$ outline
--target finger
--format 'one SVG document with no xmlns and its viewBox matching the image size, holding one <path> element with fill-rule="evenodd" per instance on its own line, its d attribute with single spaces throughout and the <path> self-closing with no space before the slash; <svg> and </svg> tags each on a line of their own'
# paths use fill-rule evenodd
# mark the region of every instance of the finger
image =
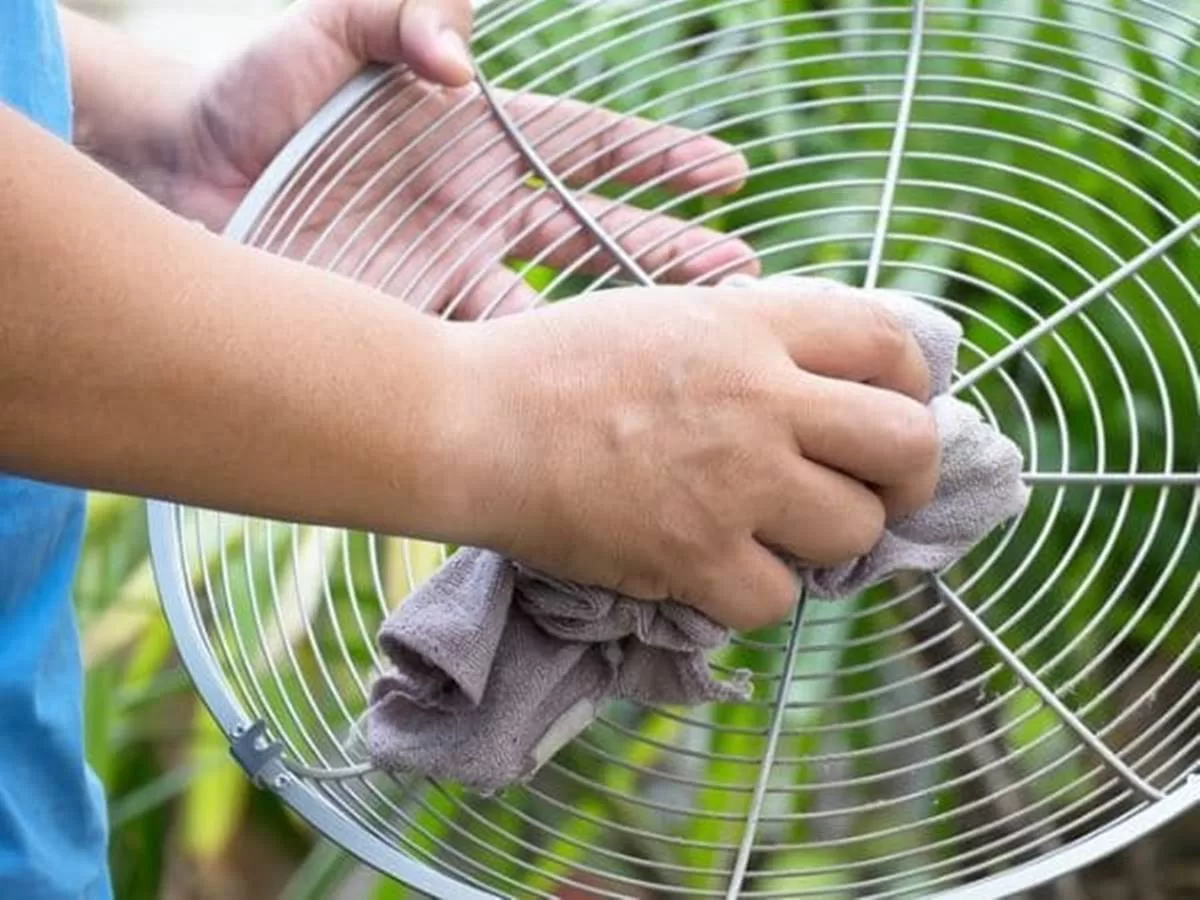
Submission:
<svg viewBox="0 0 1200 900">
<path fill-rule="evenodd" d="M 929 408 L 899 393 L 857 383 L 805 374 L 797 400 L 795 430 L 801 454 L 806 458 L 878 488 L 890 519 L 914 512 L 929 502 L 936 488 L 940 466 L 940 446 L 936 424 Z"/>
<path fill-rule="evenodd" d="M 780 484 L 776 507 L 768 512 L 755 535 L 762 544 L 785 552 L 810 566 L 835 566 L 868 553 L 879 540 L 886 523 L 885 504 L 876 493 L 855 479 L 811 460 L 802 460 L 791 468 L 791 477 Z"/>
<path fill-rule="evenodd" d="M 677 283 L 713 281 L 734 273 L 757 275 L 760 269 L 754 250 L 742 240 L 662 214 L 651 213 L 590 195 L 578 198 L 581 205 L 653 279 Z M 508 230 L 515 242 L 511 255 L 524 259 L 537 259 L 543 264 L 559 269 L 570 267 L 581 274 L 602 275 L 618 262 L 554 195 L 530 192 L 521 202 Z"/>
<path fill-rule="evenodd" d="M 798 588 L 795 575 L 776 555 L 755 541 L 749 539 L 716 570 L 703 579 L 696 596 L 686 599 L 718 622 L 735 630 L 748 631 L 778 623 L 787 617 L 798 601 Z"/>
<path fill-rule="evenodd" d="M 469 50 L 473 21 L 471 0 L 403 0 L 400 5 L 398 28 L 400 51 L 399 59 L 409 66 L 419 76 L 449 87 L 461 87 L 472 79 L 474 72 Z M 396 4 L 375 4 L 377 6 L 392 6 Z"/>
<path fill-rule="evenodd" d="M 815 291 L 803 288 L 789 290 L 773 287 L 768 291 L 755 293 L 752 288 L 740 288 L 741 296 L 754 295 L 748 302 L 754 303 L 786 346 L 795 363 L 805 370 L 823 376 L 868 384 L 900 393 L 924 403 L 929 399 L 930 377 L 926 359 L 913 334 L 881 304 L 852 289 Z"/>
<path fill-rule="evenodd" d="M 472 78 L 473 70 L 468 49 L 473 20 L 471 0 L 309 0 L 295 10 L 300 17 L 306 17 L 340 52 L 339 63 L 345 71 L 339 74 L 339 82 L 348 78 L 366 62 L 404 63 L 422 78 L 451 87 L 463 86 Z"/>
<path fill-rule="evenodd" d="M 533 94 L 505 95 L 506 108 L 539 153 L 570 183 L 578 184 L 609 176 L 619 183 L 636 186 L 661 177 L 663 186 L 676 191 L 700 191 L 713 195 L 727 195 L 742 189 L 750 168 L 741 153 L 727 143 L 693 131 L 604 110 L 582 102 Z"/>
</svg>

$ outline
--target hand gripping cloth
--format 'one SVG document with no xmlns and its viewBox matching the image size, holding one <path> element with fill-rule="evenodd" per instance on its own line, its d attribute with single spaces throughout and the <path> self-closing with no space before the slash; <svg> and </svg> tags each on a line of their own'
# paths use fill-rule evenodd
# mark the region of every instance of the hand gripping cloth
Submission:
<svg viewBox="0 0 1200 900">
<path fill-rule="evenodd" d="M 591 722 L 607 701 L 622 699 L 654 704 L 693 704 L 749 697 L 748 672 L 722 682 L 711 674 L 707 656 L 727 643 L 729 631 L 694 609 L 675 602 L 646 603 L 593 586 L 565 583 L 486 550 L 463 549 L 384 621 L 378 639 L 389 668 L 373 684 L 366 736 L 371 760 L 378 768 L 457 782 L 484 795 L 530 779 L 544 763 Z M 831 569 L 807 569 L 794 560 L 787 560 L 811 596 L 828 599 L 853 594 L 901 572 L 934 572 L 954 563 L 999 525 L 1021 513 L 1029 498 L 1021 477 L 1023 457 L 1016 445 L 985 422 L 978 411 L 948 394 L 962 332 L 959 324 L 933 307 L 894 292 L 869 292 L 912 331 L 929 364 L 933 397 L 930 402 L 943 450 L 936 496 L 924 509 L 890 524 L 877 545 L 865 556 Z M 735 277 L 725 284 L 767 290 L 787 286 L 845 292 L 845 287 L 825 280 L 778 278 L 764 281 Z"/>
</svg>

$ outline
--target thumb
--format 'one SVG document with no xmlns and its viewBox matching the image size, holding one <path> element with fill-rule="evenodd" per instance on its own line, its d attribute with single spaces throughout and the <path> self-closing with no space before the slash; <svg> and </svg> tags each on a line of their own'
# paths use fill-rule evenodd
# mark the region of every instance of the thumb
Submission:
<svg viewBox="0 0 1200 900">
<path fill-rule="evenodd" d="M 308 11 L 324 33 L 333 36 L 356 63 L 403 63 L 421 78 L 449 87 L 461 87 L 472 79 L 473 67 L 468 47 L 473 21 L 472 0 L 313 0 Z"/>
<path fill-rule="evenodd" d="M 400 60 L 409 66 L 420 77 L 452 87 L 459 87 L 470 81 L 474 73 L 469 48 L 473 19 L 471 0 L 401 0 L 398 25 Z"/>
</svg>

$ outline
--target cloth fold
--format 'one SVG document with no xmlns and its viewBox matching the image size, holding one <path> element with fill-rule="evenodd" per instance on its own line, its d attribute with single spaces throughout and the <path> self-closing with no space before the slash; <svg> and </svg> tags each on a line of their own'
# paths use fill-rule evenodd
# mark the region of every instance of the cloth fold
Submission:
<svg viewBox="0 0 1200 900">
<path fill-rule="evenodd" d="M 675 602 L 645 603 L 600 588 L 563 582 L 486 550 L 464 548 L 385 620 L 377 637 L 390 667 L 373 683 L 367 721 L 367 746 L 374 766 L 453 781 L 486 795 L 531 778 L 556 752 L 588 726 L 606 702 L 625 698 L 650 704 L 693 704 L 749 698 L 749 672 L 718 680 L 709 665 L 709 655 L 727 644 L 729 631 L 694 609 Z M 829 569 L 807 569 L 788 559 L 800 584 L 818 599 L 851 595 L 903 571 L 931 572 L 954 563 L 1000 524 L 1022 513 L 1029 496 L 1021 477 L 1023 458 L 1018 447 L 984 421 L 976 409 L 948 395 L 962 332 L 957 322 L 934 308 L 897 293 L 870 292 L 912 331 L 930 367 L 935 419 L 942 448 L 942 466 L 934 500 L 922 510 L 892 524 L 868 555 Z M 801 284 L 813 289 L 846 289 L 826 280 L 783 278 L 761 280 L 734 278 L 726 283 L 768 290 Z"/>
</svg>

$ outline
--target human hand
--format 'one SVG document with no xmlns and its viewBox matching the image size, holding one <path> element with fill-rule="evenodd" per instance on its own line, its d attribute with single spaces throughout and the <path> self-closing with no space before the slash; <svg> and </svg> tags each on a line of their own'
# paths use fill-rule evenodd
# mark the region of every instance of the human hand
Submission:
<svg viewBox="0 0 1200 900">
<path fill-rule="evenodd" d="M 733 628 L 750 629 L 785 618 L 796 597 L 793 575 L 771 550 L 781 550 L 811 565 L 832 566 L 862 555 L 876 544 L 888 519 L 913 511 L 931 501 L 939 470 L 939 441 L 927 402 L 929 374 L 916 340 L 876 303 L 857 291 L 757 293 L 744 288 L 664 288 L 605 291 L 528 314 L 482 323 L 448 325 L 458 381 L 447 414 L 463 509 L 470 515 L 467 539 L 564 578 L 611 588 L 638 599 L 680 599 Z"/>
<path fill-rule="evenodd" d="M 167 134 L 153 142 L 166 174 L 145 181 L 160 185 L 160 199 L 178 212 L 220 230 L 255 181 L 291 136 L 367 62 L 403 63 L 420 77 L 404 87 L 393 114 L 378 117 L 371 132 L 359 136 L 361 147 L 383 134 L 350 178 L 329 193 L 301 232 L 275 251 L 344 272 L 431 311 L 451 310 L 457 318 L 473 318 L 485 311 L 510 312 L 532 306 L 536 297 L 518 276 L 502 265 L 504 252 L 529 260 L 578 227 L 573 217 L 551 195 L 535 198 L 505 139 L 475 160 L 472 152 L 503 133 L 489 115 L 485 126 L 472 128 L 488 110 L 474 86 L 465 47 L 471 28 L 470 0 L 304 0 L 292 6 L 267 35 L 188 93 Z M 727 145 L 709 138 L 546 97 L 523 95 L 512 102 L 509 114 L 522 123 L 533 118 L 531 137 L 564 129 L 542 148 L 562 170 L 589 158 L 602 161 L 570 173 L 574 185 L 619 169 L 621 182 L 637 184 L 669 170 L 680 173 L 664 187 L 717 194 L 735 191 L 745 179 L 746 162 Z M 739 272 L 757 273 L 753 252 L 742 242 L 665 217 L 585 196 L 581 201 L 605 224 L 659 281 L 684 283 Z M 341 232 L 367 227 L 383 233 L 394 220 L 402 219 L 370 261 L 332 259 L 337 249 L 319 235 L 336 215 Z M 369 213 L 399 179 L 384 177 L 351 203 L 368 178 L 390 165 L 398 172 L 413 173 L 386 205 L 395 215 L 371 218 Z M 544 262 L 553 267 L 575 262 L 592 245 L 581 238 L 563 242 Z M 608 254 L 597 254 L 582 272 L 604 271 L 614 263 Z M 508 214 L 526 198 L 535 200 L 519 215 Z M 459 262 L 447 277 L 447 258 Z M 462 247 L 470 248 L 470 259 L 460 260 Z M 441 152 L 446 145 L 462 152 Z"/>
</svg>

